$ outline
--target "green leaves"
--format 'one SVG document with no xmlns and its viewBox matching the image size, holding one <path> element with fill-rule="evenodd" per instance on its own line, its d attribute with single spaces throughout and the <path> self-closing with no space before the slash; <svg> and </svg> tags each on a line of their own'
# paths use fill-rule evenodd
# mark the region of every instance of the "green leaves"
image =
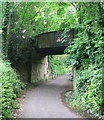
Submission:
<svg viewBox="0 0 104 120">
<path fill-rule="evenodd" d="M 2 112 L 2 117 L 5 118 L 12 118 L 12 114 L 11 114 L 13 110 L 14 109 L 16 108 L 14 104 L 17 104 L 16 100 L 15 100 L 18 95 L 22 92 L 22 89 L 26 86 L 22 83 L 21 83 L 17 76 L 15 71 L 11 68 L 9 63 L 7 62 L 5 62 L 0 59 L 0 67 L 1 65 L 0 70 L 0 85 L 3 85 L 1 86 L 0 87 L 1 92 L 0 90 L 2 97 L 1 96 L 0 101 L 2 101 L 2 104 L 0 109 Z"/>
<path fill-rule="evenodd" d="M 101 64 L 102 54 L 103 54 L 102 50 L 104 45 L 103 38 L 104 40 L 103 29 L 103 28 L 99 22 L 99 21 L 103 21 L 103 19 L 100 19 L 104 16 L 103 15 L 102 13 L 101 15 L 99 11 L 104 11 L 102 5 L 102 3 L 93 3 L 95 4 L 89 3 L 79 3 L 77 4 L 78 10 L 76 10 L 76 14 L 78 21 L 79 22 L 76 22 L 75 28 L 76 28 L 78 32 L 76 37 L 73 42 L 73 44 L 66 49 L 66 53 L 69 53 L 69 60 L 72 65 L 74 63 L 72 62 L 78 61 L 79 65 L 78 63 L 78 66 L 81 66 L 77 68 L 80 69 L 80 67 L 84 67 L 88 65 L 90 63 L 98 63 L 99 60 L 100 62 L 99 66 Z M 87 65 L 86 63 L 87 60 Z"/>
<path fill-rule="evenodd" d="M 82 71 L 78 71 L 77 77 L 76 80 L 76 88 L 74 93 L 72 97 L 70 103 L 71 101 L 71 106 L 81 110 L 86 111 L 94 116 L 99 116 L 100 118 L 100 106 L 101 106 L 103 101 L 102 92 L 102 69 L 99 69 L 92 65 L 93 66 L 89 66 L 88 69 Z"/>
<path fill-rule="evenodd" d="M 25 2 L 25 3 L 24 2 L 20 2 L 20 3 L 10 3 L 11 8 L 10 6 L 11 16 L 13 17 L 11 19 L 14 22 L 12 24 L 13 25 L 13 28 L 12 29 L 13 29 L 13 31 L 15 31 L 17 33 L 18 31 L 21 32 L 21 30 L 26 29 L 26 33 L 28 36 L 33 36 L 34 35 L 40 34 L 45 32 L 50 32 L 50 31 L 57 31 L 57 30 L 62 30 L 68 27 L 69 28 L 69 25 L 72 25 L 74 21 L 75 23 L 74 12 L 73 11 L 74 11 L 74 7 L 72 5 L 64 2 Z M 69 23 L 71 22 L 72 24 Z M 73 22 L 70 21 L 73 21 Z"/>
<path fill-rule="evenodd" d="M 104 99 L 102 95 L 103 95 L 104 91 L 102 87 L 103 86 L 104 86 L 102 75 L 102 70 L 104 55 L 103 51 L 104 47 L 104 29 L 103 31 L 104 23 L 104 8 L 102 3 L 85 3 L 84 2 L 76 4 L 77 8 L 76 11 L 77 21 L 75 26 L 74 26 L 77 30 L 77 35 L 70 45 L 65 51 L 65 52 L 69 54 L 68 61 L 69 59 L 69 64 L 73 66 L 74 68 L 76 64 L 77 72 L 77 76 L 75 80 L 76 88 L 74 93 L 72 97 L 72 101 L 71 105 L 74 107 L 78 108 L 78 107 L 83 110 L 85 110 L 90 113 L 100 118 L 101 116 L 101 111 L 102 113 L 101 107 L 104 103 L 103 104 Z"/>
<path fill-rule="evenodd" d="M 67 65 L 67 61 L 65 60 L 67 60 L 67 56 L 63 55 L 55 55 L 54 57 L 53 55 L 51 59 L 50 57 L 50 63 L 52 68 L 55 73 L 55 75 L 61 75 L 69 72 L 71 68 L 72 67 L 68 67 Z"/>
</svg>

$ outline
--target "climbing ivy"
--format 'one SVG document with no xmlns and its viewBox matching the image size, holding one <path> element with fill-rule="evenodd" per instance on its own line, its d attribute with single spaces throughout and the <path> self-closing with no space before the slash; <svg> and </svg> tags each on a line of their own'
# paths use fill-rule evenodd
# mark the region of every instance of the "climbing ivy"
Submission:
<svg viewBox="0 0 104 120">
<path fill-rule="evenodd" d="M 77 22 L 78 23 L 74 26 L 77 31 L 77 34 L 75 39 L 73 40 L 71 45 L 67 48 L 65 52 L 69 54 L 69 64 L 70 64 L 77 69 L 77 77 L 75 78 L 75 82 L 76 86 L 75 87 L 75 91 L 72 97 L 72 104 L 70 104 L 74 107 L 81 108 L 82 110 L 86 110 L 89 113 L 93 114 L 93 115 L 98 117 L 99 115 L 99 118 L 104 115 L 104 108 L 103 110 L 104 104 L 104 99 L 103 95 L 104 91 L 102 86 L 104 86 L 102 76 L 102 71 L 104 56 L 103 52 L 104 42 L 104 13 L 103 15 L 104 9 L 104 3 L 99 3 L 75 3 L 77 7 L 76 10 Z"/>
<path fill-rule="evenodd" d="M 82 2 L 78 3 L 62 2 L 12 2 L 6 2 L 3 6 L 4 21 L 3 28 L 3 50 L 8 59 L 13 63 L 13 62 L 16 64 L 22 61 L 23 62 L 28 62 L 31 56 L 30 52 L 31 54 L 32 46 L 31 48 L 32 41 L 33 40 L 29 39 L 31 35 L 32 36 L 47 32 L 54 31 L 62 30 L 66 29 L 66 31 L 72 28 L 76 31 L 76 35 L 74 40 L 69 40 L 70 42 L 70 46 L 66 49 L 65 53 L 69 54 L 69 59 L 67 60 L 67 64 L 71 64 L 73 66 L 71 67 L 76 67 L 78 76 L 75 81 L 76 85 L 75 92 L 73 95 L 72 104 L 78 107 L 79 107 L 79 103 L 82 104 L 82 108 L 90 113 L 94 114 L 95 116 L 99 116 L 104 113 L 103 112 L 104 102 L 103 97 L 100 96 L 104 94 L 103 88 L 102 90 L 101 83 L 103 83 L 101 70 L 103 65 L 104 59 L 103 51 L 104 43 L 104 3 L 102 2 L 86 2 L 88 3 Z M 66 38 L 70 37 L 64 34 L 63 36 L 63 41 L 65 42 Z M 76 100 L 76 104 L 74 104 L 73 100 Z"/>
</svg>

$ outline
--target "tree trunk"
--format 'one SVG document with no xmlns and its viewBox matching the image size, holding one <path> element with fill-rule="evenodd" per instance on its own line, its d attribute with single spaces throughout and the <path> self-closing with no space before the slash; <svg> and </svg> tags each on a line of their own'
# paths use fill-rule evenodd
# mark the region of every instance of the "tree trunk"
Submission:
<svg viewBox="0 0 104 120">
<path fill-rule="evenodd" d="M 73 80 L 74 78 L 73 85 L 73 90 L 77 89 L 76 88 L 76 80 L 75 82 L 76 76 L 76 67 L 74 67 L 73 72 Z"/>
<path fill-rule="evenodd" d="M 2 11 L 2 2 L 0 2 L 0 17 L 1 15 L 0 22 L 0 58 L 2 58 L 2 23 L 3 19 L 1 18 L 3 17 L 2 14 L 3 16 Z"/>
</svg>

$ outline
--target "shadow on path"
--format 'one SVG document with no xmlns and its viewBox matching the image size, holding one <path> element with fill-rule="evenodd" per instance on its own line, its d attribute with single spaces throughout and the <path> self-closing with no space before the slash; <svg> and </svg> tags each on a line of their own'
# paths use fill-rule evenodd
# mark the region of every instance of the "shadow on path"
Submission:
<svg viewBox="0 0 104 120">
<path fill-rule="evenodd" d="M 68 90 L 72 90 L 72 83 L 69 79 L 69 75 L 67 74 L 65 75 L 63 75 L 47 82 L 42 83 L 37 86 L 33 85 L 32 85 L 31 89 L 26 92 L 25 95 L 24 99 L 21 104 L 22 104 L 22 108 L 19 112 L 19 116 L 18 114 L 17 118 L 82 118 L 81 116 L 76 113 L 75 113 L 70 110 L 62 103 L 61 94 L 63 91 Z"/>
</svg>

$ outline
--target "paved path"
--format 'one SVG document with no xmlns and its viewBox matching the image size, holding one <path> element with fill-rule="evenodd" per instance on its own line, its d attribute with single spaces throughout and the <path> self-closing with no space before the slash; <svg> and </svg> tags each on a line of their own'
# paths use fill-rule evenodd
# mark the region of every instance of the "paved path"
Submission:
<svg viewBox="0 0 104 120">
<path fill-rule="evenodd" d="M 69 80 L 69 76 L 68 74 L 56 78 L 47 82 L 43 83 L 42 83 L 36 87 L 34 86 L 28 91 L 26 92 L 24 100 L 22 104 L 22 109 L 24 109 L 20 111 L 21 113 L 21 115 L 17 117 L 22 118 L 81 118 L 81 116 L 75 113 L 74 113 L 65 106 L 64 105 L 61 98 L 61 93 L 66 89 L 72 89 L 72 86 L 70 81 Z"/>
</svg>

